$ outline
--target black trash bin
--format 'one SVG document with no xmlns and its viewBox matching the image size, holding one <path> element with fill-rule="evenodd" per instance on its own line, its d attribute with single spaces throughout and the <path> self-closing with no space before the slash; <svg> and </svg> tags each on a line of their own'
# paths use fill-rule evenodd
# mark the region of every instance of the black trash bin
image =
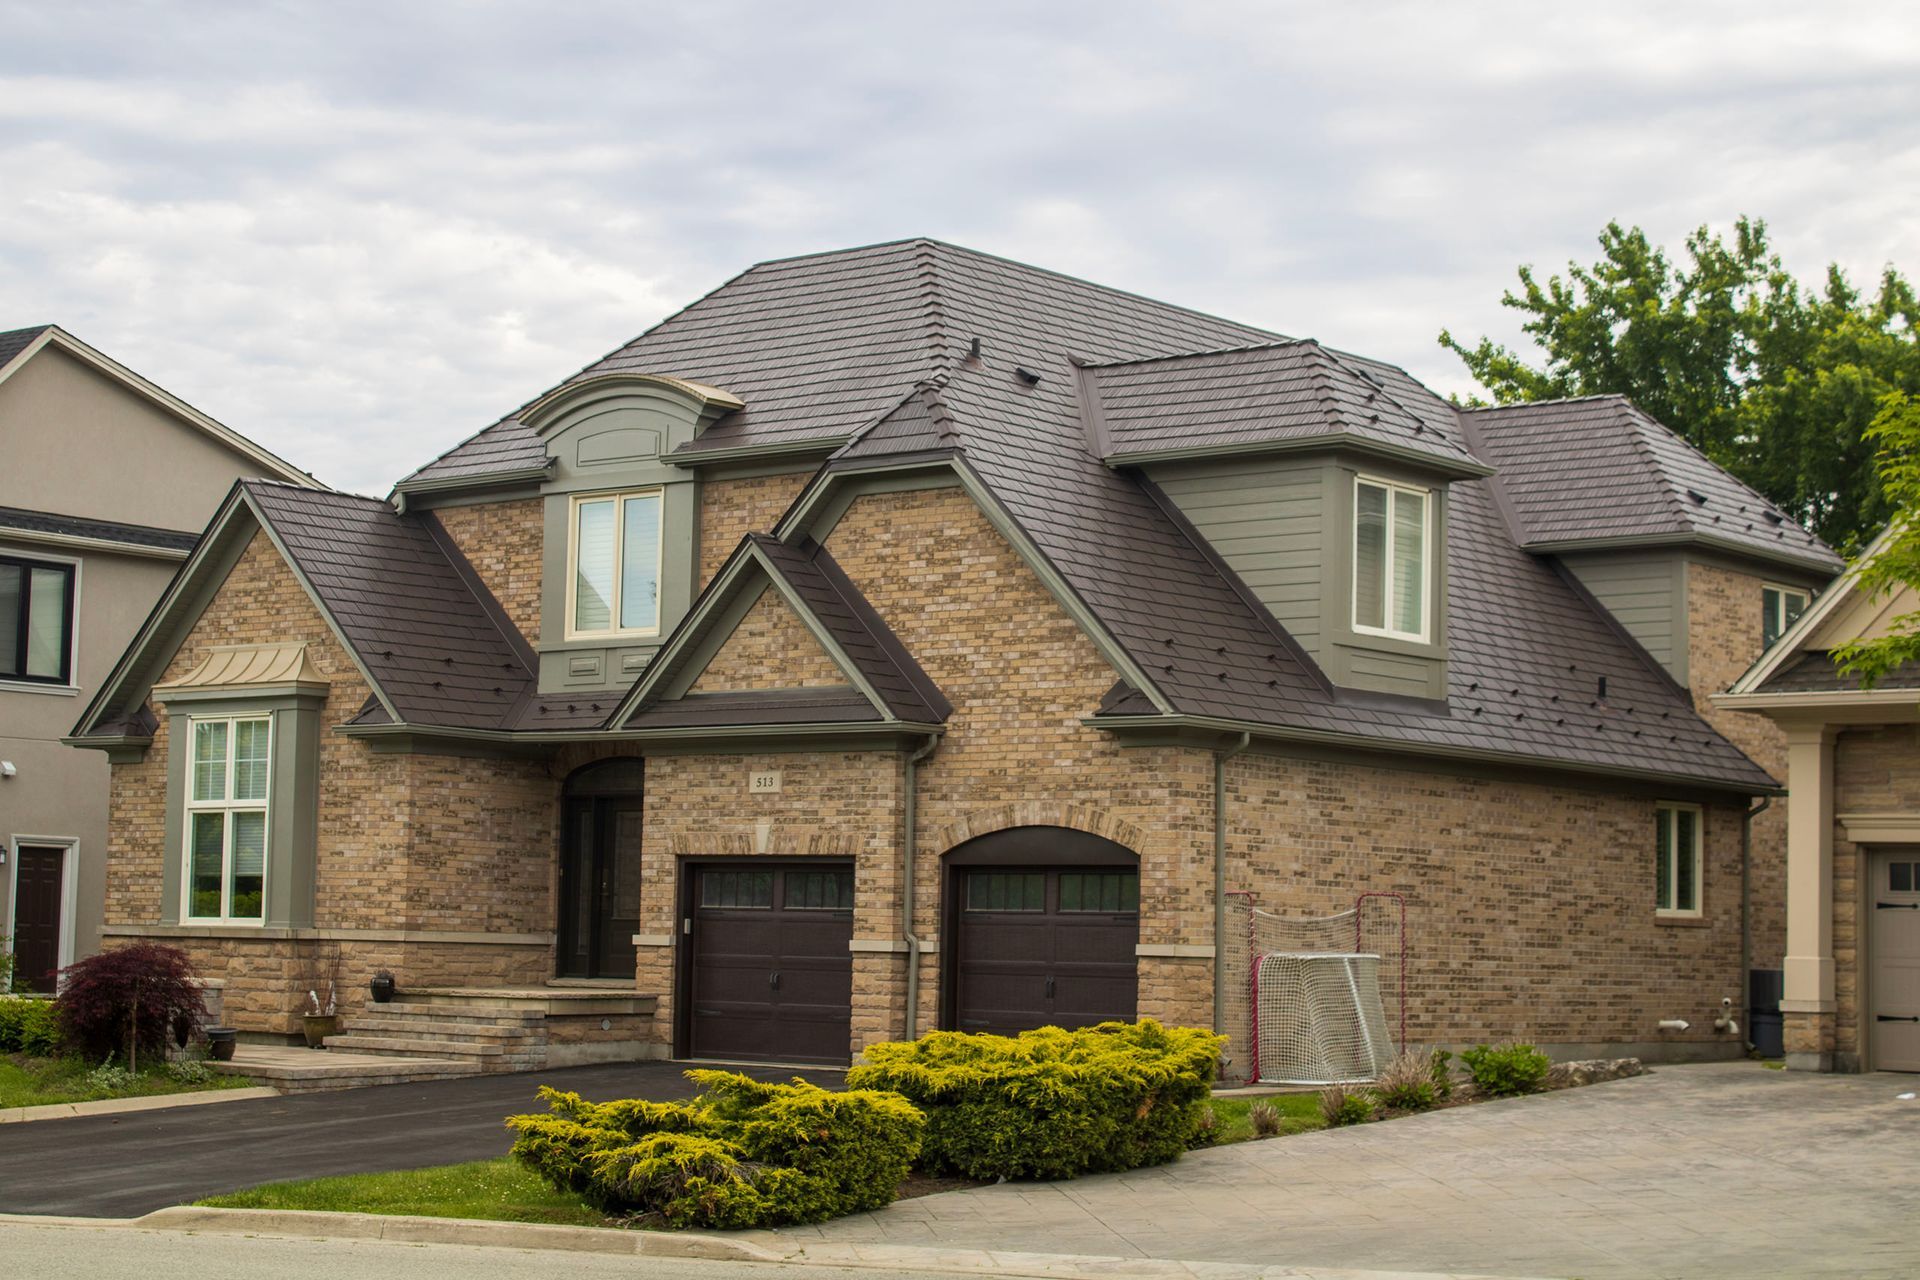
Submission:
<svg viewBox="0 0 1920 1280">
<path fill-rule="evenodd" d="M 1755 969 L 1749 971 L 1750 1040 L 1762 1058 L 1779 1058 L 1784 1056 L 1783 1024 L 1780 1006 L 1783 992 L 1783 970 Z"/>
</svg>

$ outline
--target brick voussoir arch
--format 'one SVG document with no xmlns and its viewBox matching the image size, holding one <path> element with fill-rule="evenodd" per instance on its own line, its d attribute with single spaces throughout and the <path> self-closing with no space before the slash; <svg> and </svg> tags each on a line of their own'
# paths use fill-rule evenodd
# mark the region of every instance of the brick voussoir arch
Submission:
<svg viewBox="0 0 1920 1280">
<path fill-rule="evenodd" d="M 927 843 L 926 848 L 943 855 L 971 839 L 1006 829 L 1033 826 L 1063 827 L 1101 836 L 1138 853 L 1145 839 L 1145 833 L 1133 824 L 1107 811 L 1089 805 L 1038 800 L 981 809 L 937 829 Z"/>
</svg>

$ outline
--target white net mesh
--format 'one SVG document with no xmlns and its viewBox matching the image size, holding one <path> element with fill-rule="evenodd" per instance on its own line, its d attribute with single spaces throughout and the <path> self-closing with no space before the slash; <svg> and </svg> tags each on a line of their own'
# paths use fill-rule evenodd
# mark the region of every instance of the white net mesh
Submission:
<svg viewBox="0 0 1920 1280">
<path fill-rule="evenodd" d="M 1254 996 L 1258 1022 L 1253 1034 L 1258 1051 L 1254 1069 L 1261 1080 L 1293 1084 L 1322 1084 L 1373 1080 L 1394 1056 L 1379 987 L 1380 957 L 1372 954 L 1277 953 L 1260 956 L 1255 961 Z"/>
<path fill-rule="evenodd" d="M 1261 1078 L 1273 1080 L 1275 1058 L 1269 1053 L 1257 1054 L 1252 1032 L 1257 1023 L 1264 1032 L 1275 1032 L 1290 1015 L 1270 997 L 1256 1009 L 1253 967 L 1256 957 L 1267 955 L 1320 955 L 1371 954 L 1381 958 L 1373 973 L 1386 1025 L 1394 1044 L 1405 1039 L 1407 1017 L 1405 985 L 1407 958 L 1403 905 L 1396 896 L 1364 894 L 1354 908 L 1324 917 L 1283 916 L 1254 908 L 1250 893 L 1229 895 L 1230 945 L 1227 953 L 1223 1023 L 1229 1039 L 1223 1063 L 1223 1076 L 1230 1081 L 1252 1081 L 1257 1061 Z"/>
</svg>

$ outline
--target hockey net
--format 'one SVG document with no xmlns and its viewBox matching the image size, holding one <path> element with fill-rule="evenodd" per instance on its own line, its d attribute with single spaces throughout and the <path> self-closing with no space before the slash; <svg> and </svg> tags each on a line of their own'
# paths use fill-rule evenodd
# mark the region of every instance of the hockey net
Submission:
<svg viewBox="0 0 1920 1280">
<path fill-rule="evenodd" d="M 1396 894 L 1362 894 L 1352 909 L 1323 917 L 1284 916 L 1254 908 L 1249 894 L 1235 895 L 1234 910 L 1245 943 L 1229 949 L 1224 1017 L 1230 1040 L 1223 1072 L 1231 1080 L 1312 1084 L 1372 1080 L 1406 1040 L 1407 939 L 1404 902 Z"/>
</svg>

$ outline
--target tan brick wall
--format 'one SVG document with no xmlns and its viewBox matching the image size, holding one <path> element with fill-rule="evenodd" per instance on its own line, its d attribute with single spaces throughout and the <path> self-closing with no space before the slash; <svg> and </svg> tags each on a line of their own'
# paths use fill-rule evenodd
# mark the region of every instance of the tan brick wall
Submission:
<svg viewBox="0 0 1920 1280">
<path fill-rule="evenodd" d="M 438 508 L 433 513 L 529 644 L 538 644 L 541 613 L 544 531 L 544 500 L 537 497 L 514 501 Z"/>
<path fill-rule="evenodd" d="M 1319 916 L 1350 908 L 1362 891 L 1403 894 L 1409 915 L 1409 1039 L 1415 1043 L 1458 1043 L 1520 1037 L 1541 1043 L 1727 1041 L 1710 1027 L 1721 996 L 1739 1000 L 1739 806 L 1709 806 L 1704 814 L 1703 924 L 1666 922 L 1654 915 L 1654 800 L 1571 786 L 1472 778 L 1253 753 L 1228 762 L 1230 883 L 1256 893 L 1259 907 L 1283 916 Z M 1656 1029 L 1660 1018 L 1688 1018 L 1693 1030 L 1678 1036 Z"/>
<path fill-rule="evenodd" d="M 812 687 L 845 687 L 850 682 L 777 588 L 768 587 L 689 689 L 694 693 Z"/>
<path fill-rule="evenodd" d="M 700 509 L 700 566 L 696 590 L 703 588 L 748 532 L 769 532 L 814 473 L 809 470 L 765 476 L 704 481 L 701 486 Z"/>
<path fill-rule="evenodd" d="M 1920 813 L 1920 731 L 1911 725 L 1888 725 L 1842 729 L 1834 745 L 1834 813 Z M 1861 965 L 1869 950 L 1865 930 L 1872 927 L 1872 917 L 1861 920 L 1862 879 L 1873 846 L 1850 843 L 1836 822 L 1833 865 L 1834 947 L 1836 1013 L 1827 1034 L 1829 1050 L 1844 1054 L 1861 1055 Z"/>
<path fill-rule="evenodd" d="M 316 666 L 334 680 L 321 717 L 314 927 L 321 930 L 408 930 L 542 933 L 552 930 L 558 785 L 539 762 L 379 754 L 335 730 L 359 711 L 370 691 L 265 534 L 256 534 L 162 676 L 171 680 L 194 668 L 214 645 L 305 640 Z M 160 919 L 166 812 L 167 755 L 172 737 L 166 709 L 156 705 L 160 725 L 144 760 L 114 766 L 106 900 L 109 925 L 148 925 Z M 239 938 L 185 942 L 202 964 L 202 975 L 227 980 L 229 1019 L 245 1029 L 287 1029 L 259 1022 L 275 1010 L 290 1018 L 311 983 L 292 971 L 323 943 Z M 362 987 L 373 965 L 390 968 L 406 983 L 535 981 L 551 974 L 551 947 L 484 944 L 367 944 L 344 942 L 352 983 Z"/>
<path fill-rule="evenodd" d="M 1702 717 L 1780 782 L 1786 779 L 1785 734 L 1768 717 L 1713 707 L 1709 697 L 1730 687 L 1763 652 L 1761 601 L 1763 578 L 1693 561 L 1687 567 L 1688 599 L 1688 672 L 1694 704 Z M 1780 968 L 1785 951 L 1786 797 L 1781 796 L 1753 821 L 1751 841 L 1751 961 L 1755 968 Z"/>
</svg>

